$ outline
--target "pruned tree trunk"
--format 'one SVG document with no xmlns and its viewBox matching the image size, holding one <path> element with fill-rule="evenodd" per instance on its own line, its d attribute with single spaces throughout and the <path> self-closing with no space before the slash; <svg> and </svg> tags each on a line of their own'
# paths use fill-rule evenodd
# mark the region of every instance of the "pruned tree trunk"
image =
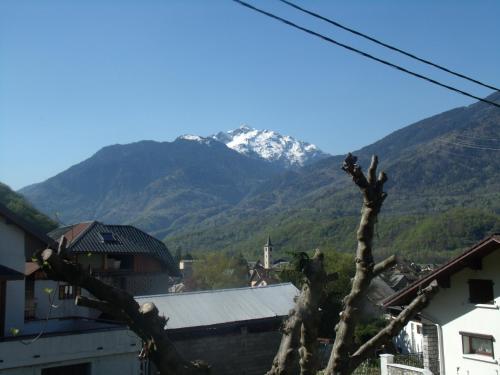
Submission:
<svg viewBox="0 0 500 375">
<path fill-rule="evenodd" d="M 92 276 L 79 265 L 64 259 L 51 249 L 47 249 L 37 256 L 39 261 L 48 277 L 54 280 L 67 282 L 85 289 L 98 299 L 92 299 L 80 297 L 74 302 L 78 305 L 93 308 L 112 315 L 118 320 L 125 322 L 143 341 L 144 345 L 141 355 L 146 356 L 153 361 L 161 375 L 171 374 L 188 375 L 210 374 L 210 367 L 202 362 L 191 362 L 184 359 L 167 336 L 165 329 L 167 319 L 159 314 L 158 309 L 151 303 L 146 303 L 140 306 L 131 295 L 122 290 L 106 284 Z M 60 249 L 58 253 L 63 254 L 65 249 Z"/>
<path fill-rule="evenodd" d="M 361 317 L 363 302 L 367 295 L 369 286 L 373 278 L 394 265 L 397 259 L 393 256 L 388 258 L 379 264 L 375 264 L 372 251 L 373 247 L 374 230 L 381 207 L 387 195 L 383 190 L 384 185 L 387 180 L 386 174 L 382 171 L 377 177 L 378 158 L 373 155 L 367 177 L 362 171 L 355 156 L 348 154 L 343 164 L 342 169 L 351 176 L 363 195 L 363 202 L 360 222 L 357 232 L 356 271 L 352 284 L 351 291 L 344 299 L 344 307 L 335 330 L 336 334 L 334 343 L 327 367 L 324 375 L 349 375 L 371 354 L 372 350 L 391 339 L 416 313 L 426 306 L 432 296 L 437 291 L 437 286 L 433 284 L 397 317 L 374 337 L 358 349 L 354 348 L 354 338 L 355 328 Z"/>
<path fill-rule="evenodd" d="M 305 260 L 302 270 L 305 279 L 300 294 L 297 298 L 295 307 L 291 310 L 283 328 L 283 334 L 279 349 L 275 357 L 271 368 L 266 375 L 278 375 L 293 374 L 297 372 L 294 366 L 298 357 L 300 366 L 301 375 L 315 375 L 318 368 L 318 364 L 316 352 L 318 329 L 320 318 L 320 314 L 319 307 L 325 296 L 325 286 L 328 278 L 325 272 L 323 261 L 325 256 L 317 249 L 316 252 L 312 258 Z"/>
</svg>

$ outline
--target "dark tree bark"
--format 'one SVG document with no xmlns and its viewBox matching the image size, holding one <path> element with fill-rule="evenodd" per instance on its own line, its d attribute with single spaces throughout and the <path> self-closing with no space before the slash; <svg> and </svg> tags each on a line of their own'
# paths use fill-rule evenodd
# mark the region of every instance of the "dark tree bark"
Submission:
<svg viewBox="0 0 500 375">
<path fill-rule="evenodd" d="M 295 373 L 295 366 L 298 354 L 301 373 L 301 375 L 315 375 L 318 369 L 318 364 L 316 354 L 317 339 L 320 316 L 319 306 L 325 297 L 325 287 L 328 277 L 325 272 L 323 262 L 324 256 L 318 249 L 311 259 L 302 259 L 302 271 L 304 275 L 304 282 L 300 294 L 297 298 L 295 307 L 290 311 L 289 316 L 284 324 L 282 340 L 271 369 L 266 375 L 282 375 Z"/>
</svg>

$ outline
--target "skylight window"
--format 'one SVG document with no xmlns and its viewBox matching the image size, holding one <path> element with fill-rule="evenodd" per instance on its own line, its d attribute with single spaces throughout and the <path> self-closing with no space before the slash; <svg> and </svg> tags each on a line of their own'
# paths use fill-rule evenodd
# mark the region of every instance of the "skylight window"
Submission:
<svg viewBox="0 0 500 375">
<path fill-rule="evenodd" d="M 116 239 L 113 234 L 114 233 L 108 232 L 103 232 L 99 234 L 101 234 L 102 242 L 107 243 L 111 243 L 116 241 Z"/>
</svg>

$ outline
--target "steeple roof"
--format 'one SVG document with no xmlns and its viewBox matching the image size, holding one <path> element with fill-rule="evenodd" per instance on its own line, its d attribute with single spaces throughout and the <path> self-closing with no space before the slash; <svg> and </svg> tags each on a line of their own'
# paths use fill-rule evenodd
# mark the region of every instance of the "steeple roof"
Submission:
<svg viewBox="0 0 500 375">
<path fill-rule="evenodd" d="M 265 246 L 269 247 L 273 246 L 271 241 L 271 237 L 269 236 L 268 235 L 267 244 L 266 242 Z"/>
</svg>

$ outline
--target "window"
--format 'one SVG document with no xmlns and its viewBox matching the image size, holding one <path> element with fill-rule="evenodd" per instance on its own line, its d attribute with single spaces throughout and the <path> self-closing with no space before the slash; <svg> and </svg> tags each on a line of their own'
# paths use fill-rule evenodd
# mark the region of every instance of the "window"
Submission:
<svg viewBox="0 0 500 375">
<path fill-rule="evenodd" d="M 482 355 L 494 358 L 493 345 L 494 338 L 490 335 L 486 335 L 464 332 L 460 332 L 462 339 L 463 354 L 473 354 Z"/>
<path fill-rule="evenodd" d="M 114 237 L 113 233 L 109 232 L 102 232 L 100 233 L 102 240 L 102 242 L 107 243 L 111 243 L 116 241 L 115 237 Z"/>
<path fill-rule="evenodd" d="M 471 279 L 469 281 L 469 300 L 471 303 L 482 304 L 494 304 L 493 282 L 491 280 Z"/>
<path fill-rule="evenodd" d="M 59 298 L 60 300 L 67 299 L 72 299 L 81 294 L 81 288 L 70 285 L 60 285 L 59 288 Z"/>
</svg>

